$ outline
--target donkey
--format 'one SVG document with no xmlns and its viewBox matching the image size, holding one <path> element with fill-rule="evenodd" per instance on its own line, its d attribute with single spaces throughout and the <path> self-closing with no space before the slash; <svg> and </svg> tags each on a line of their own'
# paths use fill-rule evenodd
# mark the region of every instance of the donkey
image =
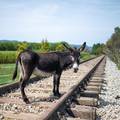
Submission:
<svg viewBox="0 0 120 120">
<path fill-rule="evenodd" d="M 24 89 L 31 75 L 33 74 L 37 76 L 42 76 L 53 75 L 53 95 L 56 96 L 60 96 L 59 90 L 60 78 L 63 70 L 68 69 L 66 68 L 72 67 L 74 70 L 74 72 L 77 72 L 78 70 L 79 65 L 80 61 L 80 52 L 84 50 L 86 45 L 86 42 L 84 42 L 82 46 L 78 49 L 76 47 L 76 49 L 69 46 L 65 43 L 62 43 L 63 45 L 68 51 L 64 52 L 56 52 L 42 53 L 38 53 L 28 50 L 26 50 L 20 53 L 17 58 L 16 63 L 15 72 L 14 70 L 13 76 L 13 80 L 15 79 L 17 75 L 17 71 L 18 65 L 19 63 L 20 69 L 20 88 L 22 96 L 23 101 L 27 104 L 30 103 L 25 93 Z"/>
</svg>

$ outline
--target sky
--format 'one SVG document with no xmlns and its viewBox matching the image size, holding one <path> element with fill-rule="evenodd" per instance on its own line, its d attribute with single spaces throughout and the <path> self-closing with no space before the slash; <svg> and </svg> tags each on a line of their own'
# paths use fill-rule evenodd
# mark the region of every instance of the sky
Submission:
<svg viewBox="0 0 120 120">
<path fill-rule="evenodd" d="M 4 39 L 11 40 L 27 41 L 32 42 L 39 42 L 44 39 L 46 39 L 50 42 L 56 42 L 65 41 L 71 44 L 82 44 L 85 40 L 87 43 L 87 45 L 91 46 L 96 43 L 105 43 L 111 36 L 114 31 L 114 27 L 120 26 L 120 0 L 0 0 L 0 40 Z"/>
</svg>

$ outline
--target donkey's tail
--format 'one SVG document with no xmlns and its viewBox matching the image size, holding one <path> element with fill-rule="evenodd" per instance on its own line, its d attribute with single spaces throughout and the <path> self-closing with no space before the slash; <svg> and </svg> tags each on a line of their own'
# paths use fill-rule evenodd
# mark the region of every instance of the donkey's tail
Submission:
<svg viewBox="0 0 120 120">
<path fill-rule="evenodd" d="M 20 62 L 21 64 L 21 60 L 20 57 L 21 53 L 19 53 L 18 57 L 17 57 L 15 69 L 13 75 L 12 79 L 15 80 L 15 79 L 17 75 L 18 63 Z"/>
<path fill-rule="evenodd" d="M 13 75 L 12 80 L 15 80 L 16 76 L 17 76 L 17 72 L 19 59 L 17 57 L 15 69 Z"/>
</svg>

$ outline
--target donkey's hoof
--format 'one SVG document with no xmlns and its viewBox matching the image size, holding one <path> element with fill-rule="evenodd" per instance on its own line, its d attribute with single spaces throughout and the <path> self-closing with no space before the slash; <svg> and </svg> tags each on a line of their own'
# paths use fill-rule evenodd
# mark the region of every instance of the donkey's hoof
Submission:
<svg viewBox="0 0 120 120">
<path fill-rule="evenodd" d="M 30 101 L 27 101 L 24 103 L 29 104 L 30 104 Z"/>
<path fill-rule="evenodd" d="M 30 104 L 30 101 L 26 98 L 25 97 L 24 101 L 26 104 Z"/>
<path fill-rule="evenodd" d="M 59 93 L 55 93 L 54 96 L 59 97 L 61 97 L 61 94 Z"/>
</svg>

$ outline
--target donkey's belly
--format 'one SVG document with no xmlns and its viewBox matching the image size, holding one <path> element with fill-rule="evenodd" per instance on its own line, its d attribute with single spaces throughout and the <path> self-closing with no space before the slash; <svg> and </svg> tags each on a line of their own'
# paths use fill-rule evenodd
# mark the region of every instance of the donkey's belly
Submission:
<svg viewBox="0 0 120 120">
<path fill-rule="evenodd" d="M 47 72 L 40 70 L 37 68 L 35 68 L 33 72 L 34 75 L 41 77 L 47 77 L 52 75 L 54 73 L 52 72 Z"/>
</svg>

